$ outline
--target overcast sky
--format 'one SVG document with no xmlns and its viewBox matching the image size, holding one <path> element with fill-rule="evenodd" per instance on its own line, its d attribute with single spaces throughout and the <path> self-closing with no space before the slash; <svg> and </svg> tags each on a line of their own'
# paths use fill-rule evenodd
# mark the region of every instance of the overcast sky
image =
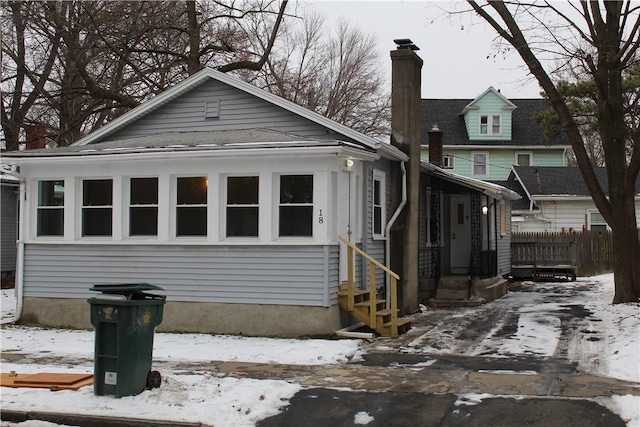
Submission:
<svg viewBox="0 0 640 427">
<path fill-rule="evenodd" d="M 468 7 L 462 1 L 441 2 L 431 1 L 359 1 L 353 0 L 331 1 L 323 0 L 310 2 L 311 6 L 325 14 L 331 23 L 344 18 L 367 33 L 374 33 L 377 37 L 383 69 L 389 74 L 391 66 L 389 52 L 395 49 L 394 39 L 409 38 L 421 49 L 417 52 L 424 62 L 422 73 L 422 98 L 457 98 L 472 99 L 484 92 L 490 85 L 499 90 L 508 98 L 540 98 L 540 89 L 535 80 L 525 69 L 524 63 L 514 51 L 504 56 L 494 44 L 495 32 L 485 23 L 471 13 L 456 15 L 448 14 L 444 12 Z"/>
</svg>

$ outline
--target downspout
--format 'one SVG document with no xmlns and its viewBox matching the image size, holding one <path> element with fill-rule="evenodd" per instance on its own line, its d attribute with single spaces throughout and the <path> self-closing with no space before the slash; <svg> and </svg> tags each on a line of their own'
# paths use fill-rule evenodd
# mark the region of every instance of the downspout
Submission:
<svg viewBox="0 0 640 427">
<path fill-rule="evenodd" d="M 400 203 L 387 224 L 385 229 L 386 243 L 385 253 L 386 257 L 385 265 L 388 267 L 390 264 L 390 230 L 405 206 L 407 201 L 407 180 L 405 164 L 403 160 L 400 164 L 402 173 L 402 198 Z M 389 308 L 390 300 L 390 276 L 387 272 L 386 279 L 386 294 L 387 308 Z"/>
<path fill-rule="evenodd" d="M 1 324 L 14 323 L 19 321 L 21 317 L 23 308 L 23 290 L 24 256 L 24 218 L 25 210 L 26 186 L 24 179 L 17 171 L 16 165 L 12 165 L 12 173 L 19 178 L 20 182 L 18 199 L 19 203 L 19 223 L 17 245 L 16 273 L 15 282 L 15 293 L 17 301 L 16 308 L 14 315 L 12 318 L 2 321 Z"/>
</svg>

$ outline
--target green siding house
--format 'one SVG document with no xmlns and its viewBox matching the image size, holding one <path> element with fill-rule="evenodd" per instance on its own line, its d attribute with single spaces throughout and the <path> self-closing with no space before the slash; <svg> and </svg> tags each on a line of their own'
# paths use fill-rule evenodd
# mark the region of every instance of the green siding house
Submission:
<svg viewBox="0 0 640 427">
<path fill-rule="evenodd" d="M 460 175 L 485 180 L 506 180 L 513 165 L 528 166 L 566 166 L 569 143 L 563 134 L 552 140 L 545 139 L 543 126 L 533 120 L 533 116 L 538 112 L 549 108 L 543 99 L 507 99 L 496 89 L 490 87 L 475 99 L 422 99 L 422 160 L 429 161 L 429 147 L 428 132 L 436 127 L 444 134 L 442 167 Z"/>
</svg>

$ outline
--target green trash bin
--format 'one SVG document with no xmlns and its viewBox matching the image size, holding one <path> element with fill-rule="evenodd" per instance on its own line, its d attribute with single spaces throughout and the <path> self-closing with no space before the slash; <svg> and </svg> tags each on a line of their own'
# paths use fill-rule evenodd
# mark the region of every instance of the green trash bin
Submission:
<svg viewBox="0 0 640 427">
<path fill-rule="evenodd" d="M 164 290 L 157 286 L 146 283 L 130 283 L 132 284 L 96 285 L 89 290 L 102 293 L 87 300 L 91 307 L 91 322 L 95 329 L 94 378 L 94 394 L 99 395 L 114 395 L 119 397 L 139 394 L 146 389 L 159 387 L 161 382 L 160 372 L 151 370 L 154 334 L 156 327 L 161 323 L 166 296 L 144 292 L 151 290 Z"/>
</svg>

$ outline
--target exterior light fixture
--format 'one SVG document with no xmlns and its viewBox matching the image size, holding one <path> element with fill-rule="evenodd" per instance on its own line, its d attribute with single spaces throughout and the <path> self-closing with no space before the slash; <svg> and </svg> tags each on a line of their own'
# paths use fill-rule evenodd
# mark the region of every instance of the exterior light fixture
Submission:
<svg viewBox="0 0 640 427">
<path fill-rule="evenodd" d="M 345 165 L 349 170 L 354 164 L 354 163 L 352 159 L 348 159 L 345 161 Z"/>
<path fill-rule="evenodd" d="M 482 208 L 482 213 L 483 215 L 487 215 L 488 211 L 488 207 L 485 205 L 483 205 Z"/>
</svg>

